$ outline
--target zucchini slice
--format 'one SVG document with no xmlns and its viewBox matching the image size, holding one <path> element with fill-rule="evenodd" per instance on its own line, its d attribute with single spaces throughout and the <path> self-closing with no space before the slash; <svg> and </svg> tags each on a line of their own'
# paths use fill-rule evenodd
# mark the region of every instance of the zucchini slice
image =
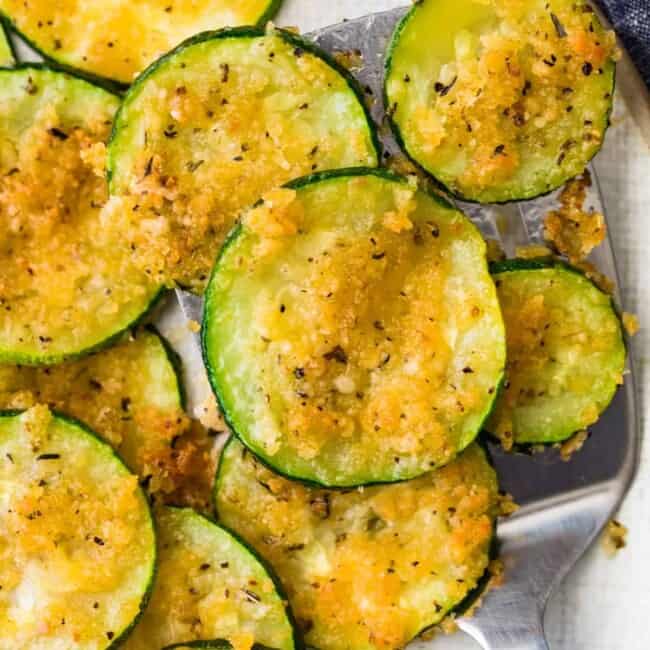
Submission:
<svg viewBox="0 0 650 650">
<path fill-rule="evenodd" d="M 89 0 L 80 3 L 76 0 L 58 0 L 54 3 L 43 0 L 0 0 L 0 10 L 28 43 L 45 57 L 62 65 L 78 69 L 88 76 L 128 85 L 150 63 L 188 37 L 204 30 L 239 25 L 265 24 L 279 8 L 282 0 L 204 0 L 200 2 L 180 0 L 140 0 L 134 3 L 123 0 L 108 3 L 103 0 Z"/>
<path fill-rule="evenodd" d="M 552 443 L 561 441 L 595 423 L 622 383 L 626 354 L 621 324 L 610 297 L 598 288 L 578 270 L 558 262 L 527 260 L 513 260 L 495 264 L 492 268 L 506 325 L 507 351 L 506 382 L 486 428 L 508 447 L 515 443 Z"/>
<path fill-rule="evenodd" d="M 73 648 L 77 650 L 99 650 L 118 647 L 141 614 L 152 586 L 156 556 L 156 538 L 148 503 L 135 475 L 131 474 L 112 449 L 79 423 L 50 413 L 43 405 L 18 414 L 4 413 L 0 418 L 0 572 L 0 646 L 17 650 L 49 650 L 55 648 Z"/>
<path fill-rule="evenodd" d="M 5 23 L 0 16 L 0 66 L 4 67 L 8 67 L 14 64 L 15 60 L 15 56 L 8 32 Z"/>
<path fill-rule="evenodd" d="M 129 467 L 143 478 L 151 491 L 173 491 L 179 476 L 177 439 L 188 431 L 190 423 L 183 411 L 183 395 L 171 351 L 155 332 L 144 329 L 130 334 L 115 346 L 86 357 L 54 366 L 37 367 L 0 365 L 0 408 L 23 409 L 42 403 L 85 422 L 116 449 Z"/>
<path fill-rule="evenodd" d="M 123 650 L 149 650 L 206 638 L 226 639 L 235 648 L 250 649 L 255 641 L 280 650 L 293 650 L 294 634 L 286 604 L 274 581 L 256 555 L 228 531 L 190 509 L 164 507 L 157 514 L 159 545 L 159 562 L 157 580 L 148 609 L 125 645 Z"/>
<path fill-rule="evenodd" d="M 580 173 L 602 145 L 613 101 L 616 49 L 614 32 L 605 31 L 590 6 L 581 0 L 525 0 L 520 2 L 484 0 L 423 0 L 416 3 L 397 28 L 387 58 L 385 84 L 386 103 L 395 133 L 409 156 L 458 198 L 486 203 L 532 198 L 553 190 Z"/>
<path fill-rule="evenodd" d="M 118 114 L 109 149 L 109 165 L 115 220 L 126 220 L 125 230 L 135 237 L 130 241 L 141 264 L 165 283 L 177 282 L 196 291 L 203 291 L 215 255 L 239 213 L 267 191 L 310 171 L 377 164 L 376 140 L 371 122 L 351 76 L 308 42 L 286 31 L 245 28 L 200 34 L 151 66 L 132 86 Z"/>
<path fill-rule="evenodd" d="M 495 289 L 487 268 L 485 243 L 478 231 L 464 215 L 439 198 L 414 189 L 401 178 L 380 170 L 343 170 L 301 179 L 266 195 L 264 202 L 248 212 L 221 252 L 206 294 L 203 330 L 204 357 L 212 387 L 233 430 L 249 448 L 282 474 L 328 486 L 348 486 L 412 478 L 449 461 L 475 438 L 493 404 L 505 365 L 505 333 Z"/>
<path fill-rule="evenodd" d="M 100 209 L 108 197 L 103 168 L 105 145 L 119 98 L 87 82 L 60 72 L 32 65 L 13 69 L 0 69 L 0 218 L 4 224 L 0 238 L 0 306 L 3 316 L 0 328 L 0 363 L 51 364 L 87 352 L 105 344 L 140 318 L 159 294 L 159 287 L 130 262 L 131 251 L 124 241 L 124 233 L 109 227 L 100 217 Z"/>
<path fill-rule="evenodd" d="M 392 485 L 331 492 L 308 487 L 279 477 L 254 458 L 234 437 L 224 449 L 216 481 L 215 502 L 220 520 L 240 535 L 267 559 L 280 576 L 308 646 L 326 650 L 401 648 L 422 630 L 440 622 L 481 583 L 489 563 L 497 509 L 498 491 L 497 478 L 482 448 L 475 443 L 444 468 L 413 480 Z"/>
</svg>

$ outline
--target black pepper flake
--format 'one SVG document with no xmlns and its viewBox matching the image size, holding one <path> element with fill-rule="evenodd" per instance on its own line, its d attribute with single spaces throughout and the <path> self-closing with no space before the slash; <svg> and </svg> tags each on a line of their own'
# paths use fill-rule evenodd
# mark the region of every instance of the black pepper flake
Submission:
<svg viewBox="0 0 650 650">
<path fill-rule="evenodd" d="M 221 75 L 221 82 L 223 83 L 227 83 L 229 79 L 230 67 L 228 63 L 222 63 L 221 65 L 220 63 Z"/>
<path fill-rule="evenodd" d="M 468 366 L 467 366 L 463 368 L 462 372 L 466 374 L 471 374 L 474 372 L 472 368 Z"/>
<path fill-rule="evenodd" d="M 98 545 L 99 546 L 104 546 L 105 544 L 105 543 L 100 537 L 96 536 L 94 536 L 93 539 L 94 543 Z"/>
<path fill-rule="evenodd" d="M 324 358 L 329 361 L 335 361 L 342 364 L 347 364 L 348 360 L 347 355 L 343 349 L 340 345 L 336 345 L 333 349 L 323 355 L 323 359 Z"/>
<path fill-rule="evenodd" d="M 526 80 L 522 89 L 522 95 L 525 97 L 532 87 L 531 81 L 527 80 Z"/>
<path fill-rule="evenodd" d="M 109 640 L 112 640 L 114 637 L 114 633 L 112 631 L 108 631 L 107 633 L 106 631 L 106 635 Z"/>
<path fill-rule="evenodd" d="M 296 367 L 293 372 L 295 378 L 297 379 L 301 379 L 305 377 L 305 373 L 304 368 L 300 367 Z"/>
<path fill-rule="evenodd" d="M 150 175 L 152 171 L 153 165 L 153 157 L 154 156 L 150 157 L 145 166 L 144 175 L 146 177 Z"/>
<path fill-rule="evenodd" d="M 186 164 L 186 169 L 191 173 L 195 172 L 200 166 L 204 164 L 204 160 L 199 160 L 197 161 L 191 161 Z"/>
<path fill-rule="evenodd" d="M 225 569 L 229 567 L 229 562 L 225 561 L 220 563 L 220 567 Z"/>
<path fill-rule="evenodd" d="M 304 49 L 300 47 L 296 47 L 293 52 L 294 56 L 298 58 L 302 57 L 304 53 Z"/>
<path fill-rule="evenodd" d="M 504 144 L 500 144 L 495 147 L 493 154 L 493 156 L 500 155 L 504 153 L 505 149 L 505 145 Z"/>
<path fill-rule="evenodd" d="M 60 454 L 56 453 L 44 453 L 36 457 L 37 462 L 38 461 L 47 460 L 53 460 L 60 459 Z"/>
<path fill-rule="evenodd" d="M 567 37 L 567 32 L 563 25 L 555 14 L 551 12 L 550 15 L 552 21 L 556 32 L 559 38 L 563 38 Z"/>
<path fill-rule="evenodd" d="M 456 82 L 458 77 L 456 75 L 450 83 L 446 85 L 438 81 L 434 85 L 434 90 L 442 97 L 446 96 L 454 86 Z"/>
<path fill-rule="evenodd" d="M 178 131 L 176 130 L 176 126 L 172 124 L 167 127 L 163 132 L 164 136 L 167 138 L 172 139 L 178 136 Z"/>
<path fill-rule="evenodd" d="M 48 130 L 49 134 L 58 139 L 62 141 L 63 141 L 67 140 L 69 136 L 63 131 L 57 128 L 57 127 L 53 127 Z"/>
<path fill-rule="evenodd" d="M 285 313 L 286 311 L 286 306 L 283 304 L 281 304 L 279 309 L 280 313 Z"/>
<path fill-rule="evenodd" d="M 250 590 L 246 589 L 242 590 L 245 595 L 247 600 L 250 602 L 256 603 L 260 603 L 261 602 L 261 598 L 256 594 Z"/>
<path fill-rule="evenodd" d="M 406 83 L 410 83 L 411 79 L 409 75 L 407 74 L 405 74 L 403 78 L 403 81 Z"/>
<path fill-rule="evenodd" d="M 593 70 L 593 65 L 589 62 L 588 61 L 583 63 L 582 67 L 582 71 L 585 76 L 590 76 Z"/>
<path fill-rule="evenodd" d="M 201 571 L 205 571 L 211 568 L 211 565 L 208 563 L 202 563 L 199 568 Z"/>
</svg>

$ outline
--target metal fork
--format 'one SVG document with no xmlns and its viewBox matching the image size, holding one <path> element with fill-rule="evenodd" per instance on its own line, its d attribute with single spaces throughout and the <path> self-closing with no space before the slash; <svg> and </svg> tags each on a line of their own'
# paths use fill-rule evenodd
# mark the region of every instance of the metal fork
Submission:
<svg viewBox="0 0 650 650">
<path fill-rule="evenodd" d="M 638 456 L 638 423 L 632 367 L 629 361 L 625 384 L 620 388 L 608 410 L 592 429 L 592 435 L 583 448 L 568 463 L 562 460 L 556 449 L 532 456 L 505 453 L 493 445 L 491 449 L 503 489 L 511 493 L 522 507 L 517 514 L 499 523 L 500 556 L 505 566 L 504 584 L 485 595 L 482 605 L 472 617 L 458 619 L 459 626 L 487 650 L 549 650 L 543 629 L 543 615 L 549 596 L 597 536 L 618 507 L 633 478 Z M 331 53 L 361 50 L 362 64 L 353 72 L 372 101 L 371 113 L 378 125 L 383 126 L 385 111 L 382 100 L 383 65 L 386 48 L 394 28 L 407 9 L 396 9 L 345 22 L 308 34 L 317 44 Z M 557 192 L 541 199 L 504 206 L 481 206 L 459 203 L 459 207 L 479 226 L 486 236 L 500 239 L 510 255 L 517 245 L 542 242 L 543 216 L 556 204 Z M 178 347 L 185 361 L 190 408 L 196 412 L 209 392 L 205 379 L 196 335 L 189 335 Z M 163 333 L 171 334 L 171 323 L 177 322 L 179 306 L 186 318 L 201 322 L 202 300 L 178 290 L 178 303 L 169 305 L 158 321 Z M 591 259 L 603 273 L 618 281 L 612 245 L 608 238 L 596 251 Z M 588 194 L 588 204 L 603 213 L 596 176 L 591 168 L 593 183 Z M 380 138 L 389 155 L 400 151 L 386 128 L 380 128 Z M 507 225 L 505 232 L 496 225 L 504 220 Z"/>
</svg>

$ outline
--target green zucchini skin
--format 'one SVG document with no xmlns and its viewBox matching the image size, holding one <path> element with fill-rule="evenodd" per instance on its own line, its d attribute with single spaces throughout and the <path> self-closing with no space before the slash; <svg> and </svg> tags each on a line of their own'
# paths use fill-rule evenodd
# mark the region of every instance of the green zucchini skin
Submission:
<svg viewBox="0 0 650 650">
<path fill-rule="evenodd" d="M 450 0 L 418 0 L 401 20 L 396 27 L 388 47 L 384 63 L 384 85 L 382 91 L 387 120 L 391 131 L 400 148 L 411 162 L 439 189 L 455 199 L 473 204 L 489 204 L 502 205 L 523 200 L 529 200 L 546 196 L 559 188 L 568 181 L 582 174 L 583 170 L 602 148 L 607 131 L 610 125 L 616 84 L 616 63 L 609 58 L 603 68 L 605 74 L 612 78 L 607 91 L 610 99 L 602 118 L 602 132 L 599 144 L 584 161 L 582 169 L 566 174 L 555 182 L 500 196 L 497 190 L 491 193 L 489 186 L 482 192 L 467 192 L 453 186 L 453 182 L 445 181 L 418 156 L 407 143 L 407 138 L 395 117 L 395 103 L 391 101 L 388 90 L 389 78 L 393 70 L 400 42 L 411 22 L 417 20 L 423 4 Z M 482 193 L 491 195 L 486 198 L 480 197 Z M 596 23 L 600 26 L 598 18 L 593 14 Z"/>
<path fill-rule="evenodd" d="M 0 67 L 9 67 L 13 66 L 17 59 L 17 57 L 15 49 L 9 33 L 8 25 L 5 19 L 0 15 Z"/>
<path fill-rule="evenodd" d="M 229 571 L 236 571 L 232 567 L 235 563 L 245 565 L 252 577 L 268 579 L 273 588 L 273 600 L 265 590 L 266 608 L 280 607 L 284 618 L 283 625 L 291 632 L 283 648 L 290 650 L 302 647 L 296 635 L 294 622 L 286 596 L 279 581 L 266 561 L 238 535 L 223 525 L 189 508 L 168 505 L 157 509 L 159 540 L 162 549 L 167 549 L 169 542 L 170 526 L 175 525 L 181 526 L 183 542 L 176 541 L 176 546 L 182 547 L 184 543 L 191 549 L 191 558 L 210 561 L 217 560 Z M 151 630 L 147 631 L 145 626 L 153 624 L 146 616 L 152 615 L 159 603 L 157 594 L 154 589 L 149 607 L 149 614 L 145 613 L 145 619 L 141 622 L 141 626 L 125 644 L 125 650 L 133 650 L 152 647 L 146 644 L 154 641 Z M 199 639 L 186 642 L 175 642 L 170 645 L 164 645 L 163 650 L 170 648 L 215 648 L 219 650 L 228 650 L 232 648 L 230 641 L 224 639 L 206 640 Z M 213 535 L 212 543 L 216 546 L 224 543 L 227 549 L 220 549 L 216 556 L 200 555 L 205 549 L 199 545 L 192 547 L 195 542 L 194 536 L 198 534 L 199 528 L 202 535 Z M 178 564 L 178 559 L 167 558 L 162 554 L 158 569 L 158 584 L 172 588 L 169 583 L 170 577 L 165 575 L 166 566 Z M 255 642 L 252 647 L 258 650 L 269 650 L 267 646 Z M 184 577 L 183 567 L 175 566 L 173 570 L 179 570 Z M 165 633 L 155 640 L 160 643 Z M 233 557 L 235 552 L 242 557 Z M 256 618 L 255 624 L 261 624 Z M 206 571 L 211 568 L 206 564 Z M 232 584 L 227 587 L 232 590 Z M 245 619 L 245 614 L 239 614 Z"/>
<path fill-rule="evenodd" d="M 147 289 L 147 297 L 138 313 L 132 321 L 124 324 L 111 332 L 106 336 L 89 345 L 82 345 L 76 349 L 50 353 L 40 350 L 32 352 L 18 351 L 7 344 L 0 342 L 0 362 L 10 364 L 33 365 L 52 365 L 91 354 L 111 346 L 127 331 L 140 325 L 160 300 L 164 292 L 162 287 Z M 43 84 L 61 82 L 65 84 L 71 83 L 71 87 L 86 88 L 93 93 L 102 92 L 109 102 L 119 102 L 119 96 L 107 89 L 90 82 L 84 77 L 74 72 L 70 72 L 48 63 L 28 62 L 19 62 L 10 68 L 0 67 L 0 81 L 6 75 L 19 75 L 33 72 L 33 77 Z"/>
<path fill-rule="evenodd" d="M 224 260 L 232 246 L 236 245 L 243 232 L 242 224 L 238 224 L 231 232 L 217 257 L 206 296 L 203 325 L 201 332 L 204 361 L 213 390 L 227 423 L 236 436 L 268 467 L 282 476 L 315 487 L 327 487 L 333 489 L 346 488 L 361 485 L 379 485 L 408 479 L 423 473 L 420 470 L 397 475 L 379 475 L 347 476 L 343 479 L 338 478 L 334 481 L 324 478 L 313 471 L 299 470 L 283 463 L 269 454 L 261 447 L 261 443 L 250 439 L 247 432 L 239 423 L 231 405 L 224 399 L 222 378 L 215 368 L 215 359 L 212 354 L 212 324 L 211 313 L 221 305 L 221 301 L 215 297 L 210 289 L 217 282 L 216 278 L 221 272 Z M 409 187 L 404 179 L 387 170 L 354 168 L 319 173 L 289 182 L 285 188 L 297 190 L 321 183 L 366 177 L 385 180 L 405 188 Z M 503 380 L 502 368 L 490 392 L 491 397 L 481 420 L 487 419 L 496 400 L 496 395 Z M 444 199 L 437 195 L 426 193 L 427 198 L 432 200 L 439 206 L 446 209 L 452 206 Z M 465 436 L 457 451 L 461 451 L 472 441 L 473 437 Z M 471 232 L 475 232 L 475 226 L 470 225 Z"/>
<path fill-rule="evenodd" d="M 142 504 L 145 506 L 153 539 L 151 551 L 150 569 L 148 577 L 139 605 L 138 612 L 129 624 L 108 642 L 103 650 L 115 650 L 122 646 L 140 620 L 148 605 L 154 587 L 157 570 L 157 564 L 156 525 L 150 508 L 149 501 L 142 487 L 138 486 L 137 490 Z M 121 458 L 109 444 L 83 422 L 73 417 L 56 411 L 52 411 L 52 418 L 80 432 L 84 436 L 90 438 L 97 447 L 108 451 L 110 456 L 125 472 L 130 473 L 129 469 Z M 24 414 L 26 410 L 14 409 L 0 410 L 0 421 L 17 418 Z"/>
<path fill-rule="evenodd" d="M 241 26 L 199 33 L 189 38 L 151 64 L 136 78 L 126 94 L 114 120 L 112 133 L 109 139 L 108 147 L 107 176 L 111 192 L 114 191 L 112 181 L 116 164 L 114 157 L 114 145 L 120 133 L 120 125 L 124 118 L 123 115 L 139 91 L 139 87 L 156 73 L 158 69 L 172 60 L 176 55 L 190 47 L 213 40 L 243 38 L 256 38 L 266 36 L 266 31 L 260 27 Z M 308 52 L 321 59 L 340 74 L 346 81 L 351 90 L 357 98 L 364 112 L 369 132 L 375 150 L 377 161 L 381 159 L 382 148 L 368 107 L 359 84 L 352 74 L 330 55 L 310 41 L 298 35 L 283 29 L 276 28 L 273 33 L 295 47 Z M 276 0 L 278 7 L 283 0 Z"/>
<path fill-rule="evenodd" d="M 318 621 L 318 611 L 305 611 L 304 589 L 302 582 L 310 580 L 309 563 L 311 557 L 320 558 L 320 553 L 329 554 L 327 550 L 332 530 L 311 528 L 308 533 L 295 532 L 292 527 L 303 525 L 308 527 L 317 526 L 297 513 L 302 507 L 308 511 L 323 493 L 330 495 L 327 501 L 328 515 L 322 525 L 336 530 L 337 535 L 349 528 L 341 523 L 346 517 L 345 510 L 338 500 L 352 499 L 348 505 L 349 511 L 360 506 L 355 504 L 359 497 L 351 495 L 355 490 L 340 492 L 334 490 L 312 489 L 308 487 L 296 494 L 297 487 L 291 487 L 291 482 L 284 481 L 284 487 L 277 484 L 281 476 L 269 469 L 269 475 L 256 474 L 254 479 L 248 476 L 247 464 L 252 462 L 259 467 L 263 467 L 263 463 L 243 446 L 236 437 L 232 436 L 224 447 L 215 479 L 214 496 L 218 519 L 238 531 L 252 544 L 265 554 L 289 589 L 290 598 L 296 614 L 304 617 L 310 614 L 315 628 L 326 626 L 328 621 Z M 491 574 L 487 565 L 498 556 L 498 545 L 496 539 L 496 519 L 491 519 L 489 541 L 486 547 L 485 568 L 477 578 L 473 587 L 453 606 L 445 607 L 444 613 L 438 612 L 427 616 L 431 622 L 423 625 L 421 629 L 410 631 L 413 638 L 441 622 L 442 618 L 451 614 L 461 615 L 471 607 L 485 590 L 489 582 Z M 262 509 L 269 508 L 269 517 L 273 517 L 273 502 L 249 508 L 249 504 L 254 503 L 256 499 L 267 498 L 269 492 L 276 495 L 278 503 L 288 499 L 290 512 L 296 512 L 296 518 L 287 520 L 285 533 L 281 533 L 282 528 L 274 529 L 278 536 L 280 546 L 276 548 L 274 543 L 266 542 L 266 520 L 258 519 Z M 466 461 L 460 456 L 454 463 L 476 462 L 474 455 L 480 456 L 487 472 L 496 476 L 489 454 L 480 443 L 475 443 L 467 452 Z M 410 482 L 369 488 L 372 494 L 367 497 L 388 495 L 395 490 L 402 490 L 426 480 L 426 476 Z M 284 560 L 288 544 L 300 539 L 306 539 L 305 557 L 297 555 L 291 560 Z M 305 641 L 308 647 L 318 647 L 322 650 L 336 650 L 340 645 L 324 643 L 322 637 L 319 642 L 307 631 Z M 383 559 L 377 558 L 372 562 L 380 573 Z M 390 530 L 402 532 L 394 521 L 390 521 Z M 319 548 L 314 557 L 310 549 L 312 542 Z M 324 569 L 321 577 L 335 576 Z M 483 478 L 472 475 L 481 486 Z M 341 630 L 336 630 L 335 638 L 341 638 Z M 302 575 L 299 579 L 292 575 L 294 571 Z M 244 499 L 231 500 L 235 494 Z M 358 534 L 360 527 L 354 527 L 354 534 Z M 427 558 L 418 555 L 425 563 Z M 361 516 L 361 510 L 353 510 Z M 374 647 L 371 641 L 366 647 Z M 303 549 L 298 548 L 296 552 L 300 553 Z M 234 488 L 234 484 L 239 484 L 239 488 Z M 483 469 L 477 471 L 482 475 Z M 374 552 L 366 549 L 366 553 Z"/>
<path fill-rule="evenodd" d="M 123 94 L 128 90 L 131 84 L 87 71 L 69 64 L 57 57 L 50 51 L 40 45 L 22 30 L 20 30 L 10 15 L 0 9 L 0 21 L 11 28 L 29 47 L 39 54 L 50 67 L 67 73 L 99 86 L 114 94 Z M 268 21 L 272 19 L 282 6 L 283 0 L 270 0 L 267 8 L 255 25 L 261 28 L 265 26 Z"/>
<path fill-rule="evenodd" d="M 551 257 L 528 259 L 513 259 L 490 263 L 490 271 L 497 283 L 500 275 L 552 270 L 573 275 L 578 278 L 597 295 L 606 296 L 605 292 L 601 289 L 581 270 L 559 259 Z M 570 426 L 561 431 L 556 427 L 555 433 L 544 434 L 540 432 L 536 434 L 529 432 L 521 431 L 519 436 L 513 431 L 513 439 L 507 443 L 507 448 L 520 453 L 529 454 L 533 452 L 534 447 L 547 445 L 551 446 L 565 441 L 594 423 L 593 421 L 582 426 Z M 619 356 L 617 364 L 622 374 L 625 363 L 627 350 L 623 324 L 620 314 L 612 296 L 607 296 L 607 303 L 612 317 L 618 329 L 616 349 L 611 353 Z M 500 402 L 498 399 L 494 411 L 494 418 L 486 420 L 485 431 L 489 436 L 498 441 L 502 441 L 494 430 L 498 420 Z M 607 396 L 600 396 L 598 407 L 598 417 L 606 410 L 617 391 L 618 386 L 613 382 Z M 505 391 L 499 397 L 505 399 Z M 506 369 L 506 382 L 508 379 L 508 373 Z"/>
</svg>

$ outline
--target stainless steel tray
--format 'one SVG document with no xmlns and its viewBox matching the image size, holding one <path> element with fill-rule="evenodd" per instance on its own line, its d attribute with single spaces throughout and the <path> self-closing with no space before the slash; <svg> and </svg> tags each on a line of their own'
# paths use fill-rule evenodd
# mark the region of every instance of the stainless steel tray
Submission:
<svg viewBox="0 0 650 650">
<path fill-rule="evenodd" d="M 522 507 L 519 513 L 499 523 L 498 535 L 506 571 L 504 585 L 488 593 L 482 606 L 472 618 L 459 620 L 459 625 L 485 648 L 495 650 L 540 650 L 548 648 L 543 632 L 543 613 L 549 596 L 609 520 L 627 491 L 635 471 L 638 453 L 638 421 L 632 365 L 629 361 L 625 383 L 600 421 L 591 429 L 592 435 L 581 450 L 568 462 L 562 460 L 557 449 L 533 455 L 506 454 L 498 446 L 490 445 L 503 489 L 511 493 Z M 379 126 L 382 143 L 389 154 L 399 154 L 399 149 L 384 123 L 385 110 L 382 101 L 383 64 L 386 47 L 396 24 L 407 10 L 399 9 L 368 16 L 322 29 L 307 35 L 330 53 L 360 50 L 363 63 L 353 74 L 372 97 L 372 116 Z M 481 206 L 459 202 L 459 206 L 479 227 L 486 236 L 499 240 L 510 255 L 516 246 L 542 242 L 543 216 L 558 203 L 556 192 L 539 199 L 502 206 Z M 180 351 L 187 362 L 190 399 L 197 407 L 208 392 L 195 338 L 180 343 Z M 164 331 L 176 319 L 179 305 L 186 317 L 201 322 L 202 300 L 178 291 L 178 306 L 170 305 L 159 323 Z M 618 276 L 611 242 L 609 238 L 589 258 L 600 270 L 618 283 Z M 588 193 L 587 205 L 604 213 L 595 171 L 590 167 L 593 183 Z M 497 221 L 507 223 L 506 229 L 497 227 Z"/>
</svg>

